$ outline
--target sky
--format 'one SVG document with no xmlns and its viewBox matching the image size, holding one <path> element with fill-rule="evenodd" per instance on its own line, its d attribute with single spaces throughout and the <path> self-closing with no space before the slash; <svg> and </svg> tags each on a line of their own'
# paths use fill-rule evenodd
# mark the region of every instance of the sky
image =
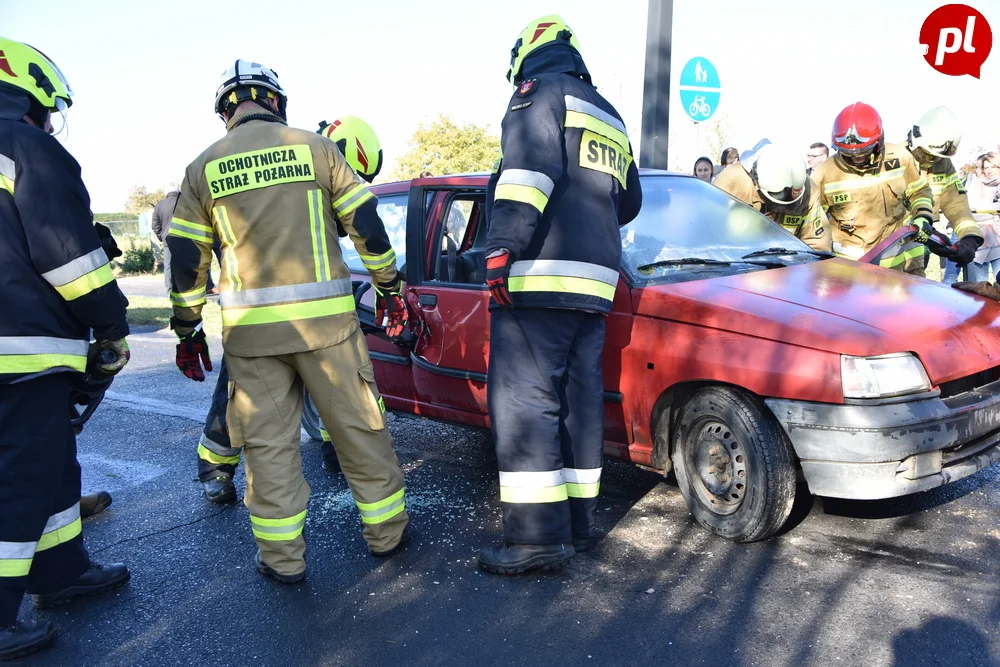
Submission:
<svg viewBox="0 0 1000 667">
<path fill-rule="evenodd" d="M 81 164 L 95 212 L 121 211 L 132 184 L 164 189 L 181 180 L 186 165 L 225 131 L 212 106 L 221 73 L 236 57 L 258 61 L 276 71 L 288 95 L 288 123 L 313 130 L 321 121 L 352 113 L 371 123 L 383 144 L 385 175 L 391 172 L 417 126 L 445 113 L 455 121 L 489 125 L 496 134 L 512 90 L 505 78 L 512 43 L 528 22 L 546 13 L 560 13 L 576 34 L 596 86 L 622 115 L 637 154 L 640 145 L 647 1 L 533 0 L 475 3 L 465 0 L 342 2 L 303 0 L 219 2 L 106 0 L 29 2 L 0 0 L 0 30 L 3 36 L 32 44 L 56 61 L 76 93 L 64 144 Z M 813 141 L 829 142 L 831 123 L 841 108 L 860 99 L 880 110 L 889 141 L 904 141 L 907 129 L 929 108 L 948 105 L 964 122 L 963 150 L 1000 142 L 1000 0 L 969 0 L 993 26 L 995 46 L 978 79 L 941 75 L 924 62 L 917 35 L 924 18 L 945 1 L 915 0 L 674 0 L 671 80 L 670 167 L 687 171 L 710 144 L 713 121 L 719 120 L 729 143 L 742 151 L 764 137 L 803 151 Z M 708 58 L 719 71 L 722 93 L 717 113 L 708 122 L 695 125 L 682 110 L 677 87 L 682 65 L 692 57 Z"/>
</svg>

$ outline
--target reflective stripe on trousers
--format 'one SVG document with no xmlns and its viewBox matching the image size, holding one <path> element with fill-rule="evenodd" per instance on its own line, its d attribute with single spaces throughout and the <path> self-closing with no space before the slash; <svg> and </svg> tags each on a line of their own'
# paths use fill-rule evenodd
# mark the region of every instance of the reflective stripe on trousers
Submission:
<svg viewBox="0 0 1000 667">
<path fill-rule="evenodd" d="M 81 534 L 80 504 L 78 502 L 69 508 L 53 515 L 48 519 L 42 535 L 38 542 L 37 551 L 45 551 L 70 540 Z"/>
<path fill-rule="evenodd" d="M 307 511 L 303 511 L 291 517 L 285 518 L 271 519 L 258 517 L 251 514 L 252 530 L 255 538 L 272 541 L 283 541 L 292 540 L 300 536 L 304 529 Z"/>
<path fill-rule="evenodd" d="M 360 512 L 363 523 L 370 524 L 376 524 L 384 522 L 401 513 L 405 510 L 405 489 L 401 489 L 384 499 L 373 503 L 368 503 L 356 502 Z"/>
<path fill-rule="evenodd" d="M 501 502 L 516 503 L 540 503 L 557 502 L 571 498 L 597 498 L 599 491 L 602 468 L 584 469 L 564 468 L 560 470 L 536 472 L 507 472 L 503 471 L 499 472 Z"/>
<path fill-rule="evenodd" d="M 197 450 L 199 458 L 210 463 L 218 465 L 226 464 L 233 465 L 239 465 L 241 457 L 241 450 L 237 448 L 229 448 L 223 447 L 202 433 Z"/>
<path fill-rule="evenodd" d="M 0 542 L 0 577 L 21 577 L 29 574 L 34 554 L 37 548 L 38 541 L 29 542 Z"/>
</svg>

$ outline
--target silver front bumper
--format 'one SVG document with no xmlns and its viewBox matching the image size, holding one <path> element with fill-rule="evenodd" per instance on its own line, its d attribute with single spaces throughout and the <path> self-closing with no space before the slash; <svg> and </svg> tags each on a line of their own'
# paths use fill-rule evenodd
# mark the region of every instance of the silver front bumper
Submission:
<svg viewBox="0 0 1000 667">
<path fill-rule="evenodd" d="M 855 499 L 875 499 L 899 496 L 935 488 L 970 475 L 1000 460 L 1000 380 L 974 390 L 944 399 L 935 397 L 896 403 L 839 405 L 779 399 L 764 399 L 784 429 L 801 463 L 804 476 L 811 492 L 817 495 Z"/>
</svg>

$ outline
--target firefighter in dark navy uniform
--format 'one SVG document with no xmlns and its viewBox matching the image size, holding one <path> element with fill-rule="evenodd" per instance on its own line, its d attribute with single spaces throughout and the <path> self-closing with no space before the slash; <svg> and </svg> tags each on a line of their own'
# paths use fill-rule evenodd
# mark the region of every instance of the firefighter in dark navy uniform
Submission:
<svg viewBox="0 0 1000 667">
<path fill-rule="evenodd" d="M 53 136 L 52 111 L 65 112 L 72 102 L 70 87 L 56 65 L 41 52 L 24 44 L 0 37 L 0 283 L 0 310 L 7 316 L 0 320 L 0 660 L 14 659 L 48 645 L 56 634 L 49 620 L 16 621 L 23 594 L 32 593 L 35 608 L 49 608 L 77 597 L 107 591 L 128 581 L 129 571 L 122 565 L 101 566 L 90 561 L 81 533 L 81 475 L 70 411 L 76 379 L 86 371 L 110 376 L 120 371 L 129 360 L 125 306 L 91 215 L 88 195 L 78 163 Z M 92 329 L 97 343 L 89 344 Z"/>
<path fill-rule="evenodd" d="M 624 125 L 617 111 L 595 90 L 572 31 L 559 16 L 546 16 L 530 23 L 514 45 L 508 78 L 516 88 L 502 123 L 501 160 L 488 188 L 487 284 L 491 291 L 491 314 L 488 404 L 498 460 L 505 543 L 481 550 L 478 566 L 492 573 L 511 574 L 558 565 L 591 545 L 603 454 L 603 392 L 601 359 L 605 330 L 604 317 L 611 309 L 618 280 L 621 249 L 619 227 L 636 217 L 641 204 L 640 183 Z"/>
</svg>

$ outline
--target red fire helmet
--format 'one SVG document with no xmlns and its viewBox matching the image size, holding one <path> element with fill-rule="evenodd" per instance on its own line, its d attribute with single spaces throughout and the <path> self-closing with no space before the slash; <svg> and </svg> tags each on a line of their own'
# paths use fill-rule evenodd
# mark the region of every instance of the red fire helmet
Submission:
<svg viewBox="0 0 1000 667">
<path fill-rule="evenodd" d="M 855 166 L 859 167 L 871 165 L 873 156 L 881 154 L 884 134 L 880 114 L 871 106 L 861 102 L 856 102 L 843 109 L 835 119 L 832 131 L 832 144 L 843 156 Z"/>
</svg>

